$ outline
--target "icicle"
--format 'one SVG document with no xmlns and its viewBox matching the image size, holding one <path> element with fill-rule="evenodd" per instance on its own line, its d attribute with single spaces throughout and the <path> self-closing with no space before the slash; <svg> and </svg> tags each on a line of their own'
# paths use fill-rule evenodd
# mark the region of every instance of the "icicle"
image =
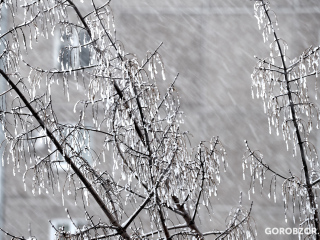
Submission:
<svg viewBox="0 0 320 240">
<path fill-rule="evenodd" d="M 165 69 L 163 67 L 162 70 L 162 78 L 165 82 L 166 78 L 165 73 Z"/>
<path fill-rule="evenodd" d="M 64 191 L 62 191 L 62 204 L 64 207 Z"/>
</svg>

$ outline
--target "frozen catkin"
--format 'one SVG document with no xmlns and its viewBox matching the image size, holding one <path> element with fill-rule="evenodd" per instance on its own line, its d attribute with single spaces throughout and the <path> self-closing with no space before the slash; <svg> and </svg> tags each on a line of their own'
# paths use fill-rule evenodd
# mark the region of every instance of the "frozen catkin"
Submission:
<svg viewBox="0 0 320 240">
<path fill-rule="evenodd" d="M 276 27 L 278 23 L 276 15 L 270 8 L 269 1 L 255 1 L 255 16 L 258 21 L 258 25 L 263 34 L 263 38 L 265 42 L 270 41 L 270 56 L 263 59 L 259 58 L 252 74 L 252 86 L 253 96 L 263 99 L 264 110 L 268 118 L 269 128 L 270 134 L 273 130 L 278 136 L 281 132 L 288 151 L 292 151 L 292 157 L 300 160 L 300 166 L 301 172 L 293 173 L 289 170 L 288 177 L 275 171 L 265 161 L 262 154 L 258 151 L 252 151 L 246 141 L 247 151 L 244 156 L 243 169 L 250 169 L 251 182 L 249 192 L 253 192 L 258 181 L 263 189 L 267 171 L 272 174 L 269 197 L 273 195 L 276 201 L 276 189 L 277 181 L 282 183 L 281 188 L 285 214 L 285 221 L 287 221 L 288 210 L 292 210 L 293 221 L 295 222 L 298 214 L 300 226 L 315 229 L 312 233 L 304 235 L 304 239 L 320 239 L 317 189 L 319 188 L 319 162 L 317 152 L 315 147 L 309 140 L 310 135 L 313 130 L 318 128 L 319 120 L 319 108 L 316 103 L 317 97 L 317 79 L 319 71 L 319 47 L 310 47 L 303 52 L 300 56 L 292 59 L 288 57 L 288 43 L 277 35 Z M 312 89 L 315 81 L 315 90 Z"/>
</svg>

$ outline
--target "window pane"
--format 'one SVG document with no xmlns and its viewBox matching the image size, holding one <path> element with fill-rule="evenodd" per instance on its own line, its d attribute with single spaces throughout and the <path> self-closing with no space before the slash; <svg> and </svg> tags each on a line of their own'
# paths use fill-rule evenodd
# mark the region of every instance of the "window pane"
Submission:
<svg viewBox="0 0 320 240">
<path fill-rule="evenodd" d="M 90 51 L 88 46 L 82 46 L 79 54 L 80 62 L 80 67 L 89 66 L 90 62 Z M 81 31 L 79 34 L 79 41 L 80 45 L 84 45 L 89 42 L 90 38 L 87 32 L 85 31 Z"/>
<path fill-rule="evenodd" d="M 60 41 L 59 55 L 59 59 L 60 61 L 59 66 L 60 70 L 66 70 L 70 68 L 72 68 L 72 52 L 70 48 L 69 50 L 70 43 L 70 39 L 72 36 L 71 34 L 69 35 L 64 34 L 61 38 L 64 40 L 62 41 Z"/>
</svg>

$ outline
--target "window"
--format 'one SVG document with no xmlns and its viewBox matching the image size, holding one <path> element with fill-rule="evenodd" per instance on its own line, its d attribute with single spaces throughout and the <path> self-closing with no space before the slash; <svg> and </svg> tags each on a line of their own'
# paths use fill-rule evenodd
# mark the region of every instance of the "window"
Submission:
<svg viewBox="0 0 320 240">
<path fill-rule="evenodd" d="M 56 230 L 54 229 L 63 229 L 67 234 L 68 232 L 72 234 L 76 233 L 77 228 L 78 229 L 82 229 L 82 227 L 88 222 L 84 219 L 73 219 L 74 224 L 72 223 L 70 219 L 64 218 L 60 218 L 62 219 L 54 219 L 51 221 L 52 225 L 50 223 L 49 225 L 50 229 L 49 234 L 50 232 L 50 240 L 55 240 L 56 238 L 55 233 L 56 235 Z M 54 228 L 52 226 L 53 224 Z M 59 238 L 62 239 L 64 238 Z"/>
<path fill-rule="evenodd" d="M 85 31 L 81 31 L 79 34 L 79 42 L 82 47 L 80 48 L 79 57 L 80 63 L 80 67 L 89 66 L 90 64 L 90 51 L 89 46 L 87 46 L 85 45 L 89 42 L 90 38 L 87 32 Z"/>
<path fill-rule="evenodd" d="M 68 34 L 70 35 L 64 34 L 65 35 L 61 36 L 60 42 L 59 53 L 59 69 L 62 70 L 67 70 L 73 67 L 76 61 L 75 58 L 76 58 L 75 51 L 72 47 L 72 44 L 74 41 L 73 37 L 74 38 L 73 34 Z"/>
<path fill-rule="evenodd" d="M 56 38 L 57 43 L 56 50 L 56 56 L 58 60 L 58 69 L 63 70 L 67 70 L 80 67 L 89 66 L 90 64 L 90 51 L 89 46 L 85 45 L 89 42 L 90 38 L 87 32 L 83 30 L 77 33 L 70 33 L 68 34 L 64 33 L 61 37 L 60 33 L 56 33 L 59 37 Z M 82 47 L 77 47 L 80 45 Z"/>
</svg>

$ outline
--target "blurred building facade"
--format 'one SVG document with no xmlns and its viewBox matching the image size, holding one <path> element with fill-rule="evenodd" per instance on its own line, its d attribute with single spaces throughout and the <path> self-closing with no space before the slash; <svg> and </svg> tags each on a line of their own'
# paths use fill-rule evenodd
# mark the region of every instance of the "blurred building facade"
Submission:
<svg viewBox="0 0 320 240">
<path fill-rule="evenodd" d="M 262 196 L 258 193 L 252 196 L 250 201 L 248 196 L 249 180 L 242 180 L 242 157 L 245 151 L 245 138 L 253 149 L 259 149 L 264 155 L 266 162 L 278 171 L 287 173 L 289 168 L 293 171 L 300 171 L 299 161 L 292 163 L 292 154 L 288 152 L 282 139 L 274 134 L 269 134 L 267 118 L 263 111 L 262 102 L 251 97 L 251 74 L 256 62 L 254 55 L 264 58 L 269 56 L 269 43 L 264 43 L 253 14 L 253 1 L 223 0 L 201 0 L 197 1 L 187 0 L 155 0 L 151 1 L 141 0 L 119 0 L 111 2 L 117 31 L 117 39 L 123 43 L 127 52 L 131 52 L 137 55 L 140 61 L 145 57 L 146 52 L 156 49 L 160 42 L 165 42 L 159 51 L 164 61 L 168 80 L 158 83 L 163 92 L 179 71 L 180 75 L 175 88 L 180 92 L 182 109 L 185 113 L 185 123 L 184 130 L 188 130 L 194 136 L 191 140 L 194 147 L 200 140 L 209 140 L 213 136 L 219 136 L 227 151 L 229 168 L 222 176 L 222 182 L 218 190 L 218 198 L 212 199 L 214 207 L 213 222 L 203 224 L 205 229 L 223 229 L 224 221 L 232 207 L 238 205 L 239 191 L 243 191 L 243 205 L 249 208 L 251 199 L 254 201 L 253 214 L 258 229 L 258 239 L 271 239 L 263 230 L 267 227 L 290 227 L 294 226 L 290 219 L 285 224 L 282 198 L 279 191 L 277 204 L 267 198 L 268 187 L 262 191 Z M 63 225 L 71 231 L 73 227 L 67 218 L 66 207 L 79 225 L 83 224 L 84 216 L 81 206 L 74 206 L 74 198 L 67 198 L 63 207 L 60 192 L 52 196 L 42 194 L 34 196 L 30 191 L 24 191 L 21 173 L 13 177 L 10 163 L 3 168 L 3 229 L 18 235 L 28 236 L 28 223 L 31 223 L 32 234 L 41 239 L 53 239 L 53 232 L 48 219 L 56 226 Z M 277 13 L 279 25 L 279 35 L 289 44 L 289 57 L 295 58 L 311 45 L 320 45 L 320 8 L 317 0 L 282 0 L 280 1 L 271 1 L 271 8 Z M 40 50 L 41 56 L 30 55 L 26 58 L 33 60 L 33 65 L 44 68 L 57 66 L 57 57 L 61 44 L 60 38 L 54 37 L 50 47 L 40 42 L 35 47 Z M 68 121 L 68 109 L 65 103 L 65 98 L 61 97 L 55 103 L 63 121 Z M 86 12 L 90 2 L 81 4 L 81 11 Z M 317 133 L 311 138 L 317 146 Z M 296 236 L 283 236 L 283 239 L 296 239 Z M 98 213 L 98 209 L 92 206 L 92 211 Z M 84 57 L 82 64 L 88 64 Z"/>
</svg>

